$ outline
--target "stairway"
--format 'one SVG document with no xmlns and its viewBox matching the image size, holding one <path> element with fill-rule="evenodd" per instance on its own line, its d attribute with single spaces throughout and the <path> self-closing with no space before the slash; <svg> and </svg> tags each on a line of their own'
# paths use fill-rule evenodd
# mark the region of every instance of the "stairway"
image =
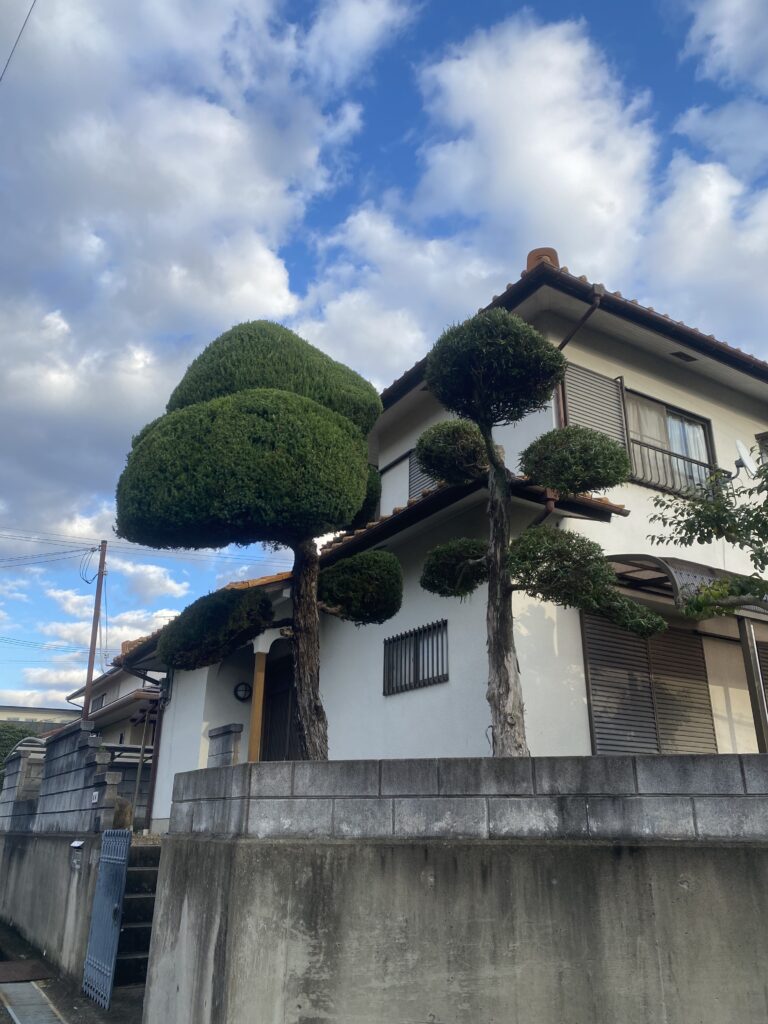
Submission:
<svg viewBox="0 0 768 1024">
<path fill-rule="evenodd" d="M 115 987 L 140 984 L 144 984 L 146 977 L 157 881 L 161 849 L 159 845 L 141 844 L 130 848 L 114 982 Z"/>
</svg>

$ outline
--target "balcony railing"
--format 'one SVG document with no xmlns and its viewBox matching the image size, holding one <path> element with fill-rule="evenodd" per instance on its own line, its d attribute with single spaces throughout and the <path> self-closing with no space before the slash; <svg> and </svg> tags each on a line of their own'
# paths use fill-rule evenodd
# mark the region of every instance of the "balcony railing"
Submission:
<svg viewBox="0 0 768 1024">
<path fill-rule="evenodd" d="M 716 472 L 716 468 L 708 463 L 677 454 L 647 443 L 631 439 L 630 446 L 633 480 L 674 494 L 688 494 L 711 490 L 711 479 Z"/>
</svg>

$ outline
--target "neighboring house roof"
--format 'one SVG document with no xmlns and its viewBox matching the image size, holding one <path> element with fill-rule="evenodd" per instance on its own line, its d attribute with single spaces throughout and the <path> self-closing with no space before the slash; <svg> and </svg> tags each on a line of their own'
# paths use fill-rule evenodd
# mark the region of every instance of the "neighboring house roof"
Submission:
<svg viewBox="0 0 768 1024">
<path fill-rule="evenodd" d="M 250 589 L 256 587 L 262 587 L 290 580 L 293 575 L 291 571 L 285 571 L 280 573 L 266 576 L 251 580 L 235 581 L 226 584 L 223 589 Z"/>
<path fill-rule="evenodd" d="M 675 342 L 716 360 L 763 382 L 768 383 L 768 363 L 748 353 L 654 309 L 640 304 L 637 300 L 624 298 L 620 292 L 607 290 L 603 285 L 590 282 L 585 276 L 575 276 L 565 267 L 560 268 L 549 262 L 542 261 L 528 271 L 524 271 L 519 281 L 508 285 L 502 294 L 494 297 L 486 309 L 498 307 L 514 309 L 541 287 L 548 286 L 588 303 L 592 302 L 597 292 L 600 296 L 600 309 L 666 336 Z M 426 362 L 425 356 L 381 392 L 384 409 L 388 408 L 423 381 Z"/>
</svg>

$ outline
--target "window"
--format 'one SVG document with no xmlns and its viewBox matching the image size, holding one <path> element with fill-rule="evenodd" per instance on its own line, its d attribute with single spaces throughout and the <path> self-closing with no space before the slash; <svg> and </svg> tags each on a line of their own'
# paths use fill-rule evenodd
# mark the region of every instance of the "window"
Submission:
<svg viewBox="0 0 768 1024">
<path fill-rule="evenodd" d="M 93 699 L 91 703 L 91 711 L 96 711 L 100 709 L 104 706 L 106 694 L 101 694 Z"/>
<path fill-rule="evenodd" d="M 442 620 L 399 634 L 384 641 L 384 669 L 383 692 L 385 697 L 411 690 L 448 681 L 448 647 L 447 620 Z"/>
<path fill-rule="evenodd" d="M 436 486 L 436 481 L 421 469 L 415 455 L 415 451 L 411 451 L 409 457 L 409 499 L 414 498 L 419 498 L 424 490 L 430 489 Z"/>
<path fill-rule="evenodd" d="M 641 395 L 627 391 L 625 397 L 631 461 L 634 479 L 671 492 L 682 493 L 705 488 L 714 471 L 707 426 L 704 421 Z"/>
</svg>

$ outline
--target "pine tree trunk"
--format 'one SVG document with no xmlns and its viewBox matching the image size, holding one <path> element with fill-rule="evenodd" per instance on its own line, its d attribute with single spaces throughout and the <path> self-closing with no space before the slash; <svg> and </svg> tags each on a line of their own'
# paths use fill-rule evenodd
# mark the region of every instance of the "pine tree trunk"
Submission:
<svg viewBox="0 0 768 1024">
<path fill-rule="evenodd" d="M 494 449 L 492 440 L 487 439 L 492 464 L 489 473 L 489 523 L 487 629 L 487 641 L 489 668 L 487 696 L 491 714 L 493 756 L 530 756 L 525 734 L 524 709 L 519 666 L 514 642 L 512 599 L 513 590 L 506 564 L 506 557 L 512 537 L 510 518 L 511 505 L 505 466 Z"/>
<path fill-rule="evenodd" d="M 321 700 L 319 686 L 320 662 L 319 613 L 317 603 L 317 595 L 319 572 L 319 558 L 315 542 L 310 539 L 294 549 L 293 616 L 293 662 L 298 711 L 299 727 L 306 757 L 310 760 L 328 760 L 327 718 Z"/>
</svg>

